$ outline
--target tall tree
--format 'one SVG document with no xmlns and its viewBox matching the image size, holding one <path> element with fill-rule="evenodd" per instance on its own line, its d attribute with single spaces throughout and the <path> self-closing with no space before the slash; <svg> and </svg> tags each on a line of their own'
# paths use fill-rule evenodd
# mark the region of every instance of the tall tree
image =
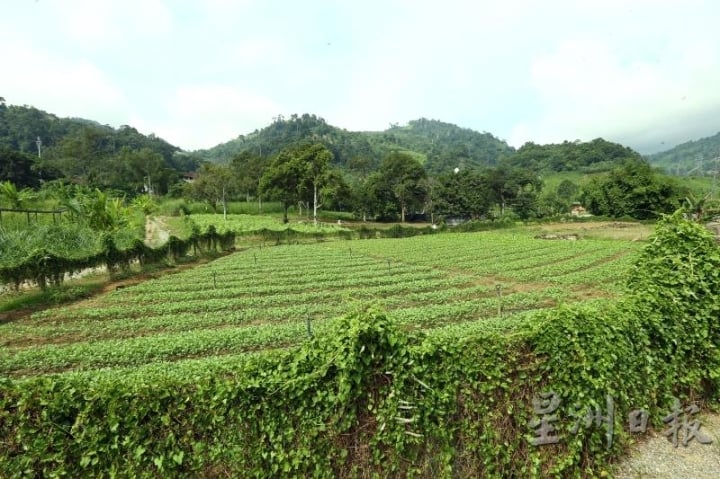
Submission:
<svg viewBox="0 0 720 479">
<path fill-rule="evenodd" d="M 207 163 L 202 166 L 192 186 L 193 195 L 197 198 L 208 202 L 216 211 L 218 202 L 221 203 L 223 210 L 223 218 L 225 219 L 227 215 L 227 199 L 237 191 L 237 179 L 232 170 L 227 166 Z"/>
<path fill-rule="evenodd" d="M 260 193 L 279 200 L 283 206 L 283 222 L 288 223 L 288 211 L 289 207 L 297 202 L 300 197 L 300 187 L 303 182 L 304 176 L 304 166 L 300 160 L 300 155 L 299 151 L 300 147 L 293 145 L 282 150 L 272 161 L 270 165 L 265 171 L 261 178 L 259 187 Z"/>
<path fill-rule="evenodd" d="M 27 154 L 17 151 L 5 146 L 0 146 L 0 181 L 9 181 L 21 187 L 34 187 L 38 185 L 38 179 L 37 175 L 33 170 L 34 162 L 34 158 Z"/>
<path fill-rule="evenodd" d="M 535 203 L 537 194 L 539 193 L 542 187 L 542 182 L 533 171 L 502 166 L 488 171 L 488 180 L 489 186 L 493 194 L 494 201 L 499 205 L 501 217 L 508 206 L 512 206 L 517 214 L 521 217 L 525 217 L 531 213 L 529 208 Z"/>
<path fill-rule="evenodd" d="M 112 171 L 108 173 L 105 185 L 134 194 L 142 193 L 155 194 L 163 194 L 167 192 L 170 183 L 177 178 L 177 173 L 166 165 L 164 158 L 161 154 L 149 148 L 145 147 L 138 150 L 133 150 L 126 146 L 121 148 L 119 153 L 113 157 L 112 166 Z"/>
<path fill-rule="evenodd" d="M 376 202 L 376 213 L 380 218 L 387 219 L 398 213 L 402 222 L 404 222 L 408 212 L 414 209 L 422 209 L 427 197 L 427 175 L 421 164 L 410 155 L 398 152 L 393 152 L 383 160 L 378 171 L 368 178 L 368 187 Z"/>
<path fill-rule="evenodd" d="M 457 217 L 478 219 L 487 214 L 492 206 L 492 193 L 487 176 L 476 170 L 467 169 L 441 176 L 438 180 L 438 185 L 435 192 L 435 211 L 443 217 Z"/>
<path fill-rule="evenodd" d="M 240 192 L 245 194 L 246 200 L 248 203 L 254 195 L 258 194 L 259 183 L 266 165 L 266 160 L 262 157 L 249 151 L 244 151 L 231 158 L 230 167 L 238 179 L 238 187 Z"/>
<path fill-rule="evenodd" d="M 313 215 L 313 221 L 317 226 L 317 213 L 318 209 L 321 205 L 319 196 L 321 188 L 328 184 L 329 176 L 328 177 L 330 163 L 333 157 L 332 153 L 322 144 L 313 144 L 300 149 L 298 161 L 303 165 L 303 180 L 300 185 L 301 195 L 305 191 L 312 191 Z"/>
</svg>

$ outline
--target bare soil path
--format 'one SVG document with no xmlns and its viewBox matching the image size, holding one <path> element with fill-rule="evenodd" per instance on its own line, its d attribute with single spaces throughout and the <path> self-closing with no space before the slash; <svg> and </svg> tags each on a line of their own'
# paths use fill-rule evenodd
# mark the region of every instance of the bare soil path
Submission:
<svg viewBox="0 0 720 479">
<path fill-rule="evenodd" d="M 696 440 L 690 441 L 686 447 L 682 445 L 682 439 L 678 443 L 678 447 L 674 447 L 672 442 L 663 434 L 663 430 L 650 432 L 631 447 L 629 455 L 619 461 L 613 471 L 613 476 L 617 479 L 716 479 L 720 478 L 720 414 L 707 412 L 692 417 L 699 420 L 701 425 L 699 432 L 712 439 L 712 444 L 701 444 Z"/>
</svg>

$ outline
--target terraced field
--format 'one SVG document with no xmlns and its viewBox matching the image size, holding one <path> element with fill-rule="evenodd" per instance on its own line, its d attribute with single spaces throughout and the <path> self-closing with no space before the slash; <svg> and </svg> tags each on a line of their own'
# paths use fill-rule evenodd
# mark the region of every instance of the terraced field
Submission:
<svg viewBox="0 0 720 479">
<path fill-rule="evenodd" d="M 137 367 L 191 375 L 194 368 L 220 368 L 243 361 L 245 356 L 276 350 L 305 341 L 310 334 L 322 334 L 335 319 L 359 303 L 375 302 L 389 311 L 389 315 L 406 328 L 427 330 L 433 334 L 460 333 L 493 323 L 503 329 L 525 313 L 567 302 L 594 300 L 605 301 L 619 293 L 638 243 L 604 240 L 554 241 L 534 239 L 525 231 L 435 235 L 401 239 L 345 241 L 248 249 L 189 270 L 115 291 L 71 306 L 43 311 L 23 319 L 0 326 L 0 376 L 20 377 L 54 373 L 96 374 L 98 369 L 124 374 Z"/>
</svg>

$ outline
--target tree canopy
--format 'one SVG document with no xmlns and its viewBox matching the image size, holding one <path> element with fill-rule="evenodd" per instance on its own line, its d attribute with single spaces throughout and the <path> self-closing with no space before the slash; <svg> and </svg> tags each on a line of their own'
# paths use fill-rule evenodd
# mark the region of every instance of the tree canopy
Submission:
<svg viewBox="0 0 720 479">
<path fill-rule="evenodd" d="M 369 177 L 367 181 L 367 187 L 374 202 L 372 210 L 378 218 L 384 219 L 397 218 L 404 222 L 409 212 L 415 212 L 423 209 L 428 192 L 427 175 L 421 164 L 408 154 L 395 152 L 387 156 L 382 162 L 378 171 Z"/>
<path fill-rule="evenodd" d="M 686 196 L 686 192 L 671 178 L 655 172 L 645 160 L 629 160 L 620 167 L 614 169 L 609 173 L 594 178 L 582 189 L 581 200 L 585 207 L 593 214 L 614 217 L 632 217 L 638 219 L 650 219 L 658 217 L 662 213 L 671 213 L 681 206 L 681 200 Z"/>
<path fill-rule="evenodd" d="M 287 213 L 290 206 L 301 201 L 313 205 L 313 219 L 317 223 L 317 211 L 320 206 L 324 193 L 330 193 L 322 190 L 329 185 L 330 180 L 338 177 L 329 174 L 331 170 L 330 166 L 333 158 L 332 154 L 324 145 L 317 143 L 301 143 L 283 149 L 272 161 L 260 180 L 260 192 L 282 203 L 284 212 L 283 221 L 288 222 Z"/>
</svg>

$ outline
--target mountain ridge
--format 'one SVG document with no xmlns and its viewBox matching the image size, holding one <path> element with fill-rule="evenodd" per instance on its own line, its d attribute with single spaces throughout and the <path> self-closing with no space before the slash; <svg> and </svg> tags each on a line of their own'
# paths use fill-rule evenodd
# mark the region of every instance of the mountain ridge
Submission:
<svg viewBox="0 0 720 479">
<path fill-rule="evenodd" d="M 497 166 L 506 159 L 533 148 L 552 148 L 562 144 L 537 145 L 529 142 L 517 149 L 487 131 L 482 132 L 434 119 L 420 118 L 403 125 L 391 124 L 389 128 L 379 131 L 353 131 L 329 124 L 323 118 L 313 114 L 292 115 L 287 118 L 278 115 L 269 125 L 206 149 L 184 150 L 152 134 L 144 135 L 126 124 L 116 129 L 90 119 L 75 117 L 64 118 L 28 105 L 7 105 L 2 101 L 0 107 L 5 113 L 5 121 L 0 123 L 0 144 L 27 154 L 37 154 L 37 138 L 41 137 L 41 149 L 51 148 L 84 128 L 92 128 L 110 135 L 124 133 L 138 138 L 130 143 L 146 146 L 152 143 L 169 162 L 175 154 L 224 164 L 242 152 L 249 152 L 268 159 L 289 144 L 304 141 L 317 141 L 324 144 L 334 153 L 336 165 L 347 169 L 374 170 L 384 156 L 396 151 L 408 153 L 422 163 L 429 174 L 443 174 L 458 168 L 489 167 Z M 720 132 L 714 136 L 691 140 L 664 151 L 642 156 L 653 165 L 677 176 L 716 174 L 720 168 Z M 14 112 L 14 119 L 8 121 L 9 112 Z M 635 152 L 625 147 L 633 157 Z M 187 166 L 198 163 L 192 160 Z"/>
<path fill-rule="evenodd" d="M 652 165 L 663 169 L 669 174 L 677 176 L 710 176 L 720 174 L 720 131 L 714 135 L 694 140 L 687 141 L 667 150 L 650 155 L 644 156 Z"/>
</svg>

